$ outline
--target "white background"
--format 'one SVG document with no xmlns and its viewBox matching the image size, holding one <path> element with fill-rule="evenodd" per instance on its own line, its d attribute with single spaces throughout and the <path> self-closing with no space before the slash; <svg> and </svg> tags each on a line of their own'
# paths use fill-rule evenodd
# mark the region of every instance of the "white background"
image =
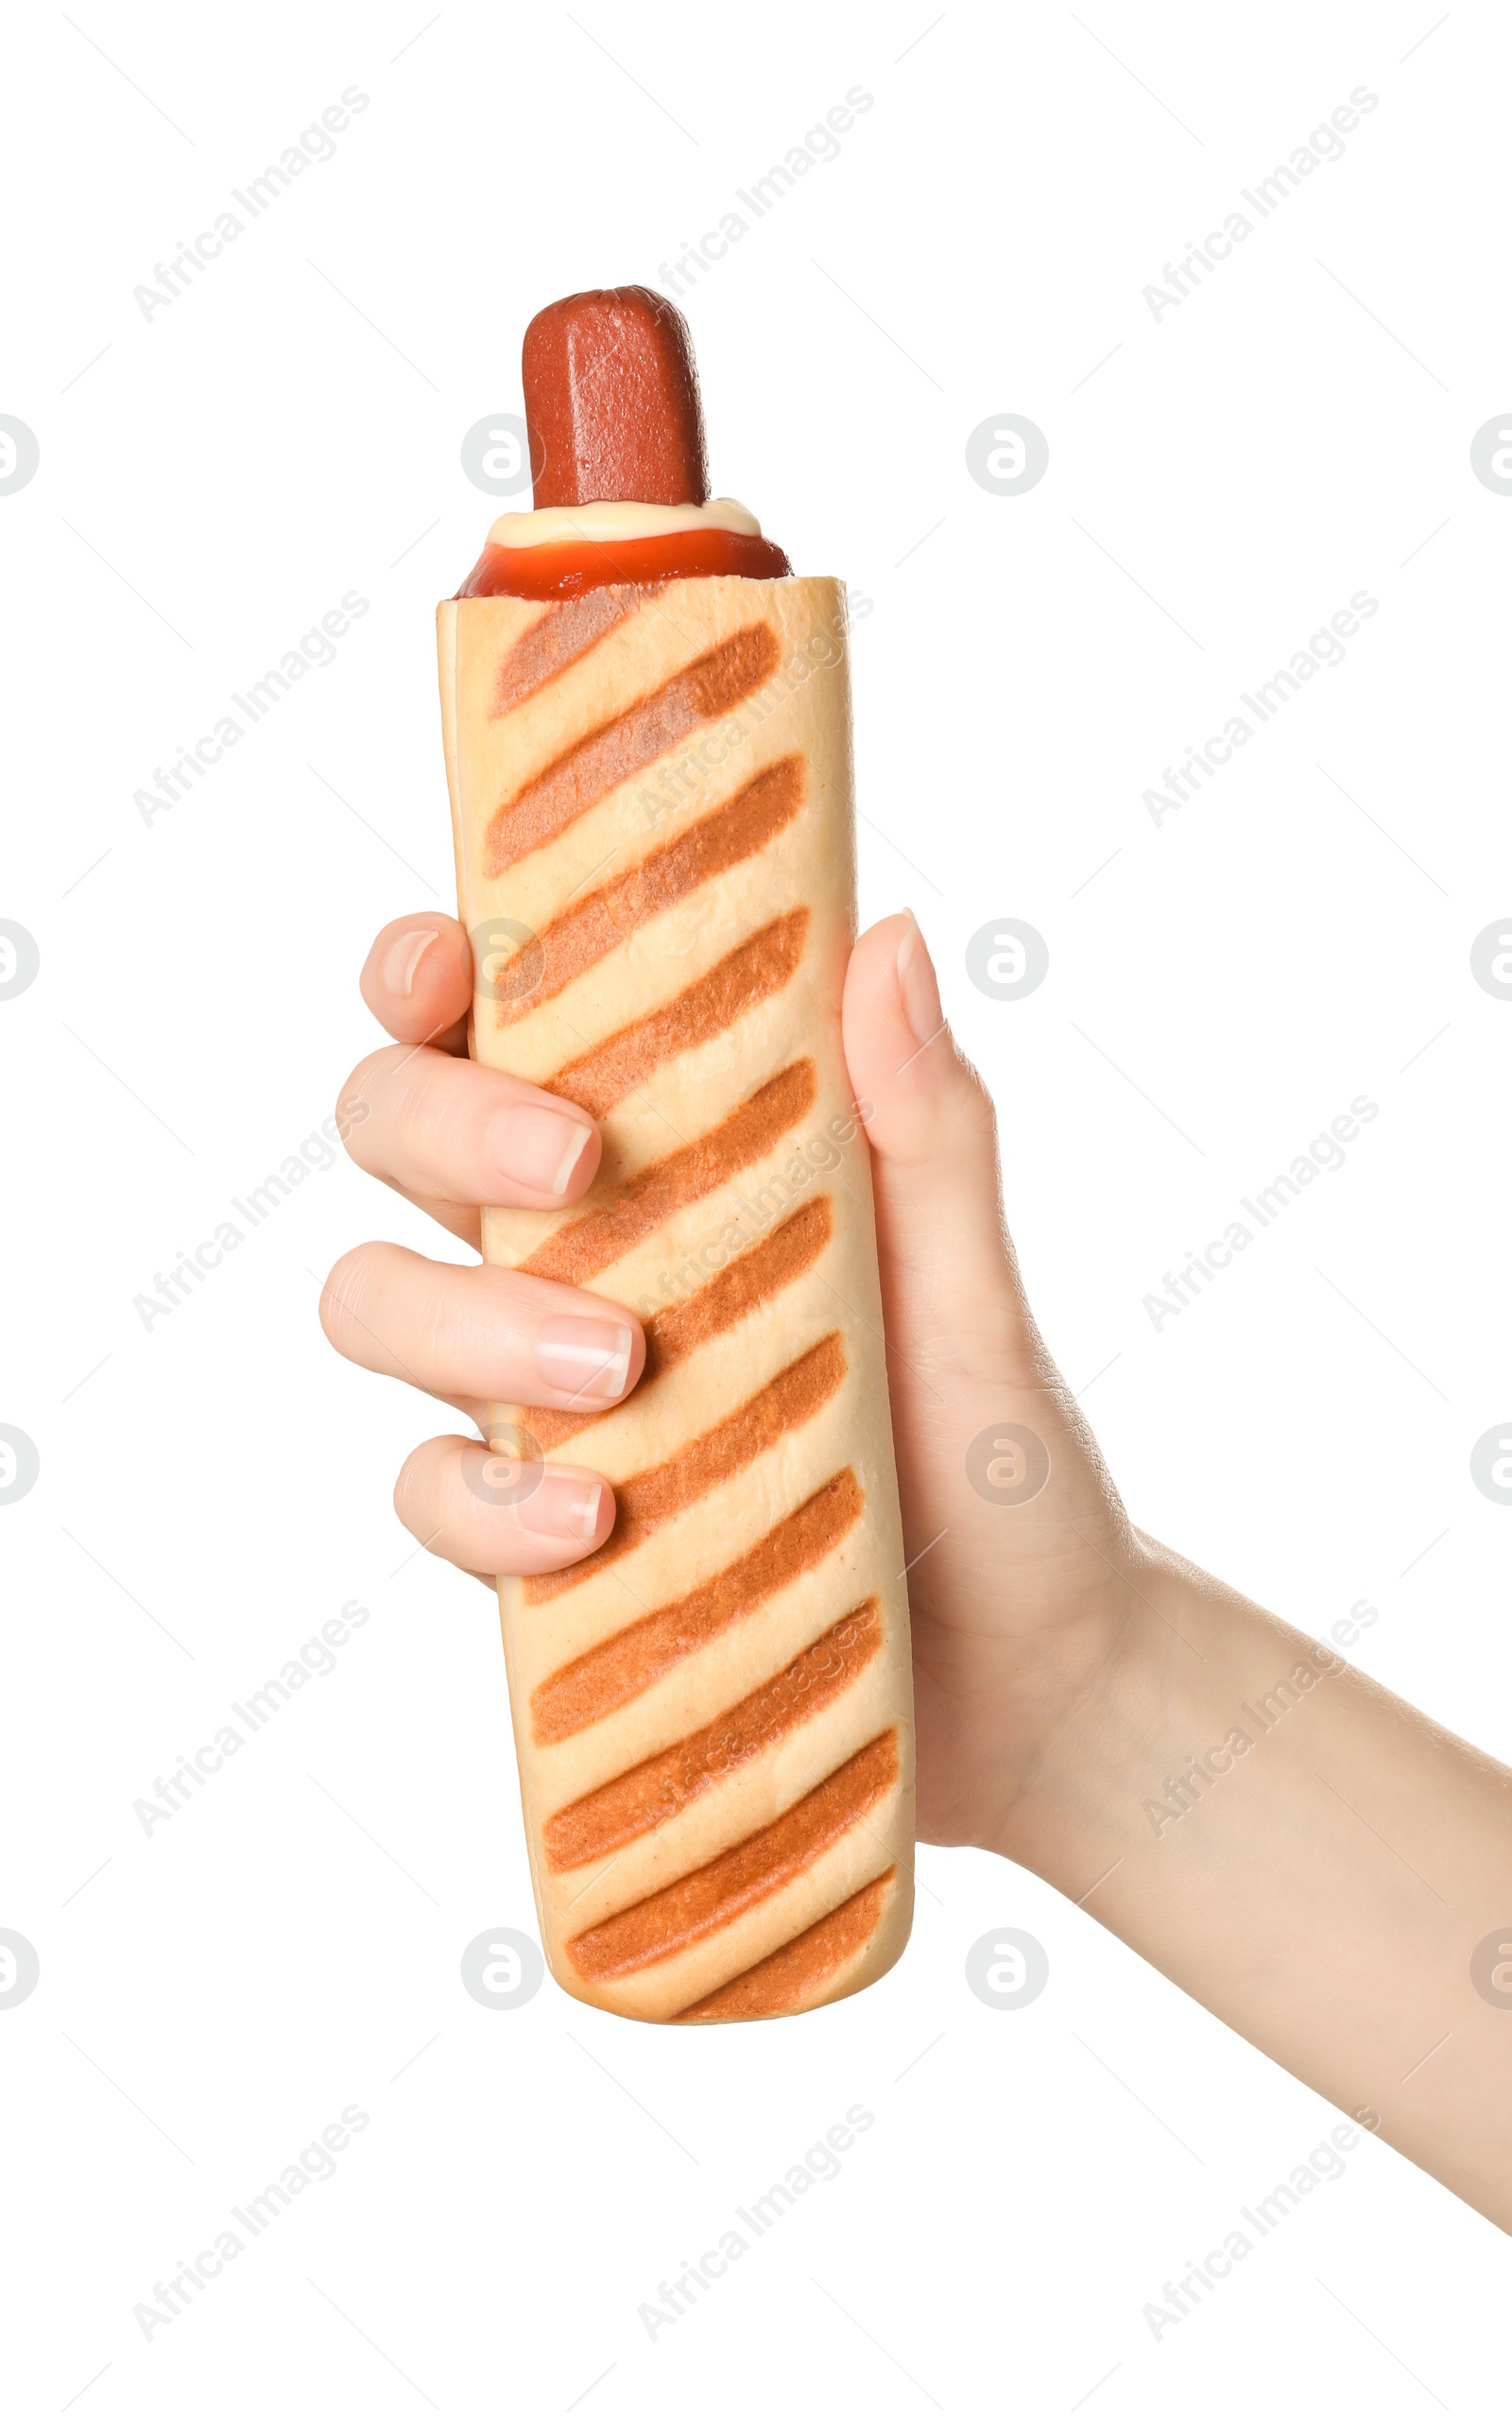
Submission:
<svg viewBox="0 0 1512 2426">
<path fill-rule="evenodd" d="M 1512 1754 L 1508 1511 L 1474 1489 L 1469 1448 L 1509 1406 L 1503 1103 L 1511 1008 L 1471 980 L 1470 940 L 1511 905 L 1504 734 L 1509 503 L 1472 477 L 1470 437 L 1510 404 L 1505 284 L 1506 16 L 1492 6 L 1087 7 L 709 9 L 294 8 L 108 9 L 14 15 L 4 101 L 9 296 L 0 406 L 38 433 L 41 471 L 1 505 L 9 839 L 1 909 L 38 938 L 41 976 L 4 1005 L 12 1333 L 0 1413 L 38 1443 L 42 1479 L 0 1518 L 7 1566 L 1 1919 L 38 1947 L 41 1986 L 0 2020 L 12 2329 L 0 2367 L 16 2418 L 581 2418 L 1328 2417 L 1484 2416 L 1506 2386 L 1505 2240 L 1377 2141 L 1159 2343 L 1141 2314 L 1338 2119 L 1040 1883 L 988 1856 L 923 1850 L 919 1926 L 901 1968 L 859 2000 L 779 2027 L 698 2034 L 632 2028 L 545 1989 L 514 2014 L 469 2001 L 458 1956 L 488 1927 L 533 1928 L 494 1614 L 475 1585 L 410 1552 L 388 1498 L 408 1446 L 449 1419 L 334 1358 L 316 1325 L 317 1280 L 360 1236 L 450 1246 L 347 1165 L 313 1177 L 179 1310 L 146 1331 L 131 1300 L 316 1128 L 373 1032 L 353 980 L 373 929 L 452 892 L 430 620 L 498 510 L 461 473 L 462 433 L 519 403 L 518 344 L 533 310 L 579 285 L 648 281 L 858 83 L 875 104 L 691 298 L 717 487 L 750 501 L 802 571 L 840 572 L 873 603 L 854 637 L 864 911 L 917 907 L 957 1028 L 1000 1102 L 1009 1212 L 1040 1317 L 1140 1523 L 1314 1631 L 1366 1599 L 1381 1612 L 1352 1656 L 1454 1729 Z M 1200 1301 L 1156 1333 L 1143 1298 L 1362 1092 L 1379 1119 Z M 1157 829 L 1141 794 L 1362 588 L 1380 611 L 1196 800 Z M 650 2340 L 636 2310 L 855 2103 L 874 2128 L 693 2314 Z M 350 1599 L 371 1611 L 338 1660 L 150 1838 L 131 1804 Z M 351 589 L 369 614 L 177 808 L 146 825 L 131 797 Z M 339 2163 L 150 2342 L 131 2312 L 351 2103 L 371 2118 Z M 1380 106 L 1197 293 L 1157 323 L 1141 291 L 1363 83 Z M 145 320 L 131 291 L 353 83 L 371 106 L 174 304 Z M 969 937 L 1002 915 L 1041 929 L 1051 973 L 1022 1004 L 986 1001 L 964 973 Z M 1051 1984 L 1023 2012 L 991 2011 L 967 1990 L 966 1949 L 1003 1924 L 1044 1942 Z M 1049 473 L 1011 500 L 972 485 L 966 438 L 1005 410 L 1044 428 Z"/>
</svg>

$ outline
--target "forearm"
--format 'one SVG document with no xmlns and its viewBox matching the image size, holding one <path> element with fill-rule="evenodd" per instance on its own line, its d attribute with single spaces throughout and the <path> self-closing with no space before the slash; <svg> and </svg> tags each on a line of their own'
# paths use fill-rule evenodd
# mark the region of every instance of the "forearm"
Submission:
<svg viewBox="0 0 1512 2426">
<path fill-rule="evenodd" d="M 1045 1746 L 999 1850 L 1047 1877 L 1223 2020 L 1348 2112 L 1374 2108 L 1383 2136 L 1494 2220 L 1512 2230 L 1512 2007 L 1491 2004 L 1471 1980 L 1471 1957 L 1490 1934 L 1503 1932 L 1512 1964 L 1512 1773 L 1451 1735 L 1321 1647 L 1148 1541 L 1140 1543 L 1122 1649 L 1100 1686 Z M 1479 1966 L 1486 1987 L 1495 1954 Z"/>
</svg>

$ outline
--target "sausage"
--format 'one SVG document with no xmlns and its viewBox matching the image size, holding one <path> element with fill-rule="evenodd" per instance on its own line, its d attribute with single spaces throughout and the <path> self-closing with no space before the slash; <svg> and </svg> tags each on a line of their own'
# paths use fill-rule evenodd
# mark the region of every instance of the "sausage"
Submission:
<svg viewBox="0 0 1512 2426">
<path fill-rule="evenodd" d="M 669 301 L 644 286 L 576 293 L 552 303 L 531 319 L 523 343 L 523 378 L 536 508 L 625 500 L 671 505 L 704 504 L 709 494 L 703 416 L 690 335 L 684 317 Z"/>
</svg>

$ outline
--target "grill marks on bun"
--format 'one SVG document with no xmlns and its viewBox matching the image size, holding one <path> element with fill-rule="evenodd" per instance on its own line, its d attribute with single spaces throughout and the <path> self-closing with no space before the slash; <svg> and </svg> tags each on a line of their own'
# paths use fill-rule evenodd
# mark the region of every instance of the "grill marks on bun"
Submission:
<svg viewBox="0 0 1512 2426">
<path fill-rule="evenodd" d="M 880 1920 L 898 1874 L 894 1865 L 819 1920 L 759 1963 L 673 2017 L 682 2022 L 730 2022 L 768 2018 L 802 2009 L 844 1965 L 865 1950 Z"/>
<path fill-rule="evenodd" d="M 586 654 L 609 631 L 656 595 L 663 584 L 606 586 L 576 599 L 546 603 L 541 614 L 505 654 L 498 668 L 490 715 L 495 718 L 510 711 Z"/>
<path fill-rule="evenodd" d="M 845 1466 L 721 1567 L 547 1675 L 529 1698 L 529 1731 L 540 1747 L 563 1744 L 622 1711 L 811 1574 L 819 1596 L 840 1585 L 808 1645 L 707 1723 L 658 1746 L 545 1818 L 541 1844 L 546 1868 L 558 1876 L 613 1860 L 771 1758 L 773 1780 L 808 1722 L 842 1708 L 886 1646 L 882 1606 L 873 1595 L 833 1617 L 853 1564 L 844 1548 L 866 1505 L 861 1480 Z M 698 1947 L 799 1882 L 832 1850 L 857 1833 L 836 1907 L 673 2017 L 693 2022 L 746 2019 L 802 2009 L 862 1955 L 899 1889 L 896 1865 L 847 1893 L 872 1855 L 888 1858 L 872 1815 L 901 1778 L 897 1728 L 885 1726 L 771 1821 L 571 1938 L 566 1951 L 586 1984 L 606 1986 Z M 522 1023 L 671 910 L 777 843 L 804 805 L 809 769 L 799 751 L 762 767 L 730 797 L 593 889 L 569 896 L 520 955 L 518 989 L 494 993 L 491 1015 L 500 1028 Z M 768 681 L 782 656 L 777 631 L 760 620 L 733 633 L 568 745 L 495 811 L 485 837 L 485 874 L 499 877 Z M 781 1146 L 816 1105 L 816 1064 L 795 1058 L 703 1131 L 628 1177 L 615 1179 L 612 1157 L 582 1209 L 561 1219 L 518 1268 L 541 1277 L 587 1285 L 685 1209 L 715 1195 Z M 575 1567 L 524 1585 L 524 1609 L 559 1601 L 805 1427 L 846 1384 L 846 1348 L 839 1329 L 830 1331 L 718 1420 L 616 1488 L 616 1527 L 600 1550 Z M 599 1119 L 785 988 L 799 970 L 814 920 L 801 902 L 743 936 L 704 972 L 557 1068 L 546 1088 Z M 690 1294 L 647 1320 L 644 1388 L 777 1300 L 816 1265 L 835 1234 L 834 1202 L 823 1194 L 800 1205 L 707 1280 L 684 1265 Z M 617 651 L 618 634 L 656 594 L 631 584 L 548 606 L 501 657 L 490 715 L 506 716 L 593 650 Z M 525 1419 L 545 1451 L 608 1417 L 528 1409 Z M 657 966 L 648 938 L 634 963 L 637 989 Z"/>
<path fill-rule="evenodd" d="M 767 624 L 747 626 L 693 662 L 657 688 L 578 740 L 497 810 L 489 828 L 485 849 L 485 874 L 495 877 L 550 840 L 618 788 L 706 724 L 730 712 L 770 679 L 780 662 L 777 637 Z"/>
<path fill-rule="evenodd" d="M 879 1606 L 873 1597 L 857 1607 L 781 1671 L 710 1724 L 588 1794 L 554 1815 L 543 1833 L 552 1869 L 567 1872 L 602 1858 L 666 1823 L 716 1784 L 771 1748 L 849 1689 L 882 1648 L 883 1633 Z"/>
<path fill-rule="evenodd" d="M 615 1485 L 616 1519 L 612 1531 L 598 1550 L 570 1567 L 526 1579 L 524 1588 L 526 1603 L 536 1604 L 558 1596 L 638 1546 L 657 1529 L 747 1467 L 814 1416 L 838 1389 L 847 1369 L 841 1333 L 833 1332 L 790 1364 L 733 1413 L 662 1464 Z"/>
<path fill-rule="evenodd" d="M 585 1214 L 565 1220 L 518 1268 L 526 1273 L 582 1285 L 613 1264 L 681 1209 L 711 1195 L 767 1154 L 810 1110 L 817 1093 L 815 1063 L 804 1058 L 777 1075 L 701 1138 L 645 1167 L 622 1183 L 614 1198 Z"/>
<path fill-rule="evenodd" d="M 557 1071 L 543 1085 L 600 1119 L 663 1064 L 725 1032 L 759 1002 L 781 990 L 799 967 L 811 914 L 802 905 L 764 928 L 669 1002 Z"/>
<path fill-rule="evenodd" d="M 640 1695 L 684 1660 L 715 1640 L 827 1557 L 859 1519 L 865 1499 L 855 1474 L 847 1467 L 741 1555 L 702 1585 L 644 1617 L 548 1676 L 531 1695 L 532 1732 L 538 1745 L 563 1741 Z"/>
<path fill-rule="evenodd" d="M 833 1204 L 827 1195 L 813 1199 L 786 1216 L 774 1231 L 747 1249 L 687 1299 L 644 1321 L 646 1355 L 639 1390 L 675 1368 L 702 1345 L 722 1335 L 785 1289 L 818 1258 L 833 1234 Z M 525 1413 L 525 1426 L 542 1450 L 551 1450 L 602 1418 L 568 1410 L 531 1408 Z"/>
<path fill-rule="evenodd" d="M 776 1820 L 677 1882 L 570 1940 L 569 1953 L 585 1979 L 601 1982 L 664 1960 L 730 1923 L 800 1877 L 827 1850 L 852 1829 L 897 1781 L 900 1772 L 896 1729 L 889 1729 L 868 1744 Z"/>
<path fill-rule="evenodd" d="M 754 855 L 778 836 L 801 806 L 804 791 L 803 763 L 791 755 L 764 769 L 728 802 L 697 820 L 672 842 L 647 854 L 636 867 L 576 902 L 524 946 L 531 981 L 498 996 L 495 1017 L 499 1025 L 516 1024 L 617 948 L 651 917 L 677 904 L 722 873 Z"/>
</svg>

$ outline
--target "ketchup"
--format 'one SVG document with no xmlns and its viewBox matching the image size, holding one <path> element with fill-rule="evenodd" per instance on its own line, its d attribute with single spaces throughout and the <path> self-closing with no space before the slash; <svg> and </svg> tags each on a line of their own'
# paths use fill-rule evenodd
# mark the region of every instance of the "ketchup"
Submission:
<svg viewBox="0 0 1512 2426">
<path fill-rule="evenodd" d="M 489 544 L 456 595 L 461 598 L 505 595 L 529 600 L 569 599 L 610 585 L 658 584 L 678 578 L 728 576 L 765 580 L 790 576 L 793 569 L 783 551 L 765 538 L 709 527 L 613 542 L 578 541 L 515 549 Z"/>
</svg>

